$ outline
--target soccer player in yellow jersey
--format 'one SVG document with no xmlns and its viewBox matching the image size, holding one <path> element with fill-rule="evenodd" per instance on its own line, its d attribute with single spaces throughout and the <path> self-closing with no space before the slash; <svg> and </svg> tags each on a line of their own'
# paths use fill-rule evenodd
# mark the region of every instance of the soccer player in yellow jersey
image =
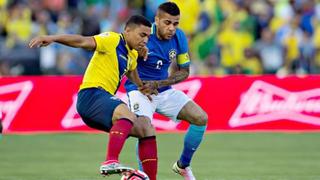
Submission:
<svg viewBox="0 0 320 180">
<path fill-rule="evenodd" d="M 118 174 L 124 172 L 129 172 L 134 169 L 121 165 L 118 158 L 128 135 L 138 137 L 140 141 L 146 141 L 145 145 L 150 155 L 145 155 L 142 160 L 157 159 L 157 150 L 154 129 L 150 130 L 151 123 L 137 120 L 137 116 L 129 110 L 127 106 L 121 100 L 114 96 L 120 84 L 122 76 L 125 75 L 136 84 L 144 95 L 150 95 L 152 91 L 148 86 L 144 86 L 138 75 L 136 68 L 138 55 L 137 51 L 145 47 L 151 32 L 151 23 L 142 16 L 137 15 L 131 17 L 127 22 L 123 33 L 121 34 L 110 32 L 103 33 L 99 35 L 88 37 L 77 35 L 60 35 L 40 36 L 31 40 L 29 45 L 31 48 L 36 47 L 46 46 L 54 42 L 77 48 L 82 48 L 95 51 L 86 70 L 78 95 L 77 106 L 77 110 L 83 120 L 89 127 L 104 131 L 109 133 L 109 140 L 106 161 L 101 165 L 100 170 L 102 175 Z"/>
</svg>

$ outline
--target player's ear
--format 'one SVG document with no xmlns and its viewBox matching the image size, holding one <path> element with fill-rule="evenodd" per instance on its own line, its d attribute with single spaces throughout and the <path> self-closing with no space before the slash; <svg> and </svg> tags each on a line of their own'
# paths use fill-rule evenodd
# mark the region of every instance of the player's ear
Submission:
<svg viewBox="0 0 320 180">
<path fill-rule="evenodd" d="M 128 25 L 125 29 L 125 32 L 130 33 L 128 32 L 133 32 L 135 29 L 139 27 L 140 26 L 133 24 Z"/>
<path fill-rule="evenodd" d="M 130 26 L 125 27 L 125 31 L 124 29 L 125 33 L 127 33 L 131 31 L 131 30 Z"/>
<path fill-rule="evenodd" d="M 155 17 L 155 23 L 158 27 L 159 23 L 159 19 L 158 15 L 156 16 Z"/>
</svg>

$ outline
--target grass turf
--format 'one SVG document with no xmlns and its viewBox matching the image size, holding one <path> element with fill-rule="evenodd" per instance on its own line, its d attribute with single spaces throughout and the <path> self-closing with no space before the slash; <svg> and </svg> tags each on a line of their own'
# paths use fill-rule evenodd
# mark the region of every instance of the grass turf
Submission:
<svg viewBox="0 0 320 180">
<path fill-rule="evenodd" d="M 192 163 L 193 170 L 198 180 L 320 180 L 320 133 L 293 134 L 277 133 L 239 133 L 231 134 L 217 133 L 215 134 L 207 134 L 201 146 L 197 152 Z M 4 135 L 0 141 L 0 180 L 100 180 L 104 179 L 113 180 L 119 180 L 121 176 L 114 176 L 103 178 L 98 173 L 99 163 L 104 160 L 107 138 L 106 134 L 47 134 L 45 135 Z M 178 158 L 183 144 L 183 134 L 161 134 L 157 136 L 158 143 L 159 161 L 158 180 L 181 180 L 182 178 L 172 173 L 171 166 Z M 137 167 L 135 159 L 135 140 L 131 137 L 127 142 L 121 156 L 122 163 L 135 167 Z"/>
</svg>

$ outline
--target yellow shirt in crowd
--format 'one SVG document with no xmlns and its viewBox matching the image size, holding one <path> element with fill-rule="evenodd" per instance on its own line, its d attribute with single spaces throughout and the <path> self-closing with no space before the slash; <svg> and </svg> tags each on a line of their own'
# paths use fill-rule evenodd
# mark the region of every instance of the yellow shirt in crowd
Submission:
<svg viewBox="0 0 320 180">
<path fill-rule="evenodd" d="M 244 59 L 245 59 L 244 54 L 244 50 L 247 48 L 251 47 L 253 40 L 252 35 L 246 32 L 236 31 L 230 28 L 227 28 L 221 32 L 218 36 L 218 43 L 222 46 L 221 49 L 221 64 L 225 67 L 233 67 L 238 64 L 241 64 Z"/>
</svg>

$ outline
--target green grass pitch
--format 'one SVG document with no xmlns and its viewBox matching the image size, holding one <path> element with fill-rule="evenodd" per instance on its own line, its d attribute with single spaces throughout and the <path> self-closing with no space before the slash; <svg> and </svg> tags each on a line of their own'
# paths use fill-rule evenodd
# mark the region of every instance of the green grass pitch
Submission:
<svg viewBox="0 0 320 180">
<path fill-rule="evenodd" d="M 307 133 L 303 134 L 295 133 L 232 133 L 228 134 L 224 133 L 214 133 L 212 134 L 207 134 L 201 146 L 195 155 L 192 165 L 194 173 L 198 180 L 320 180 L 320 133 Z M 19 135 L 4 135 L 0 141 L 0 180 L 112 180 L 119 180 L 121 176 L 101 177 L 98 173 L 99 163 L 104 160 L 107 140 L 107 134 L 71 134 Z M 179 156 L 183 142 L 183 134 L 161 134 L 157 136 L 158 143 L 159 161 L 158 180 L 182 180 L 182 178 L 172 173 L 171 168 L 173 163 Z M 121 156 L 122 163 L 135 167 L 137 167 L 135 159 L 135 138 L 130 138 L 127 142 Z"/>
</svg>

